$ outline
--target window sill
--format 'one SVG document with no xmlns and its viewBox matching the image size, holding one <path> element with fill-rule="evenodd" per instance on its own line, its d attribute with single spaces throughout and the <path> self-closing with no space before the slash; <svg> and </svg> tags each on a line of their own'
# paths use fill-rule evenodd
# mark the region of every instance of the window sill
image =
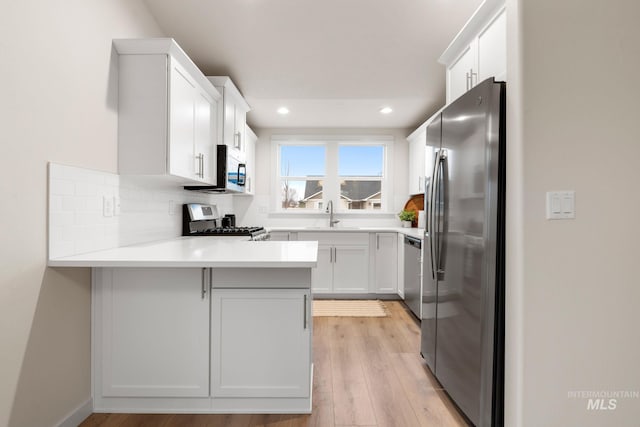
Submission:
<svg viewBox="0 0 640 427">
<path fill-rule="evenodd" d="M 297 217 L 318 218 L 323 218 L 328 216 L 329 214 L 323 211 L 303 212 L 305 211 L 272 211 L 267 214 L 271 218 Z M 378 218 L 397 217 L 397 212 L 382 212 L 378 211 L 374 212 L 361 212 L 337 211 L 333 215 L 337 217 L 362 218 L 369 218 L 374 217 Z"/>
</svg>

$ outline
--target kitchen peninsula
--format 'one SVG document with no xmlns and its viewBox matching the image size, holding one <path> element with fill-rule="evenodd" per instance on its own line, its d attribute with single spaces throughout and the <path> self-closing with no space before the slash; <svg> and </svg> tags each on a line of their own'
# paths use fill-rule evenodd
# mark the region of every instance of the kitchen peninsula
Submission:
<svg viewBox="0 0 640 427">
<path fill-rule="evenodd" d="M 50 259 L 49 265 L 61 267 L 92 267 L 92 367 L 94 412 L 306 413 L 311 413 L 312 357 L 311 271 L 317 264 L 317 242 L 260 242 L 213 239 L 202 237 L 180 237 L 173 239 Z"/>
</svg>

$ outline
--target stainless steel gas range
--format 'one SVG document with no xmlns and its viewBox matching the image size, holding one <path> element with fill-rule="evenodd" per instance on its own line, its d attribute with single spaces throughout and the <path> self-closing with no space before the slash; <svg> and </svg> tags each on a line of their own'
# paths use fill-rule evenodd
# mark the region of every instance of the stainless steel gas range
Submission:
<svg viewBox="0 0 640 427">
<path fill-rule="evenodd" d="M 198 203 L 183 204 L 183 236 L 211 236 L 225 238 L 234 237 L 257 241 L 269 239 L 269 235 L 263 227 L 254 226 L 250 227 L 222 226 L 222 220 L 215 205 L 202 204 Z"/>
</svg>

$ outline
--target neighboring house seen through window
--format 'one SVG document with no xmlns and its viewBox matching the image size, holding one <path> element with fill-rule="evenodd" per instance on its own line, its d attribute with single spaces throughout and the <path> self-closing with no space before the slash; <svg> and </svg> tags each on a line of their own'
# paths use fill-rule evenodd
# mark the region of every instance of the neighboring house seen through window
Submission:
<svg viewBox="0 0 640 427">
<path fill-rule="evenodd" d="M 312 212 L 322 211 L 331 199 L 337 211 L 381 212 L 386 209 L 385 184 L 388 146 L 392 139 L 388 137 L 289 137 L 274 137 L 272 142 L 278 166 L 276 179 L 277 191 L 276 210 L 294 212 Z"/>
</svg>

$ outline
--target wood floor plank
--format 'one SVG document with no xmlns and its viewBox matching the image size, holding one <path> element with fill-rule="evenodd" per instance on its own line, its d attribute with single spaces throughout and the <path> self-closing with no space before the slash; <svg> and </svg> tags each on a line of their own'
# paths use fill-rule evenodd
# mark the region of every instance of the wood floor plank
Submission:
<svg viewBox="0 0 640 427">
<path fill-rule="evenodd" d="M 374 336 L 370 337 L 361 337 L 363 350 L 367 357 L 363 358 L 363 368 L 377 421 L 377 426 L 413 427 L 418 425 L 418 420 L 406 394 L 392 366 L 391 358 L 393 354 L 386 352 L 382 342 L 386 338 Z"/>
<path fill-rule="evenodd" d="M 429 371 L 419 353 L 420 341 L 420 325 L 403 303 L 398 301 L 384 301 L 389 316 L 382 318 L 319 317 L 313 319 L 313 346 L 314 368 L 313 406 L 311 415 L 207 414 L 92 414 L 80 427 L 350 427 L 427 426 L 431 427 L 452 426 L 466 426 L 465 421 Z"/>
<path fill-rule="evenodd" d="M 313 396 L 313 402 L 312 413 L 309 419 L 308 426 L 311 427 L 335 427 L 334 418 L 333 395 L 329 393 L 318 392 L 314 391 Z"/>
<path fill-rule="evenodd" d="M 332 375 L 333 375 L 334 419 L 336 425 L 375 425 L 376 421 L 371 400 L 362 368 L 361 359 L 363 355 L 359 353 L 357 348 L 354 344 L 356 336 L 349 341 L 332 342 L 331 351 Z"/>
<path fill-rule="evenodd" d="M 313 392 L 316 393 L 327 394 L 331 397 L 333 386 L 333 380 L 331 364 L 331 342 L 328 335 L 313 336 L 313 361 L 314 365 L 313 386 Z"/>
<path fill-rule="evenodd" d="M 466 426 L 467 424 L 457 411 L 446 395 L 441 389 L 437 381 L 430 372 L 424 361 L 419 355 L 408 353 L 392 355 L 392 367 L 401 383 L 412 407 L 419 421 L 419 426 Z"/>
</svg>

